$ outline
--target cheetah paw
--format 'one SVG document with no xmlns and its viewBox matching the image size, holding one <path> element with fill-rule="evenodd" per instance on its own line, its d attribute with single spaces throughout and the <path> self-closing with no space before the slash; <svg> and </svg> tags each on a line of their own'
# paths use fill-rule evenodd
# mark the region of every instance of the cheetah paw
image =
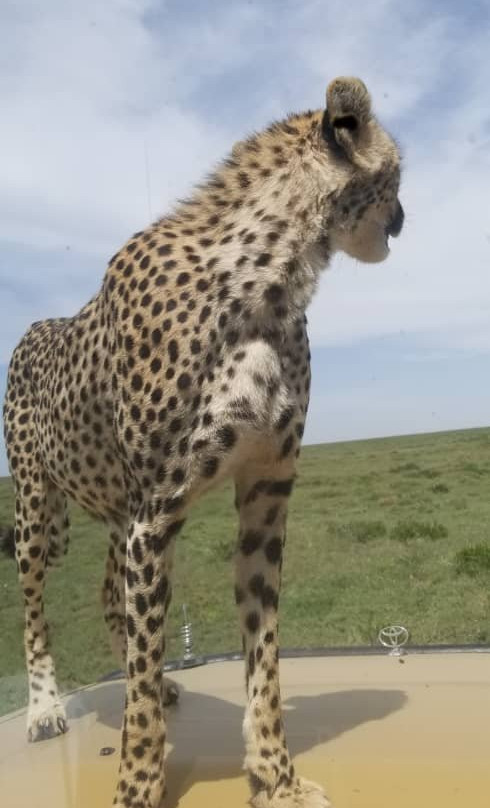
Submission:
<svg viewBox="0 0 490 808">
<path fill-rule="evenodd" d="M 319 785 L 314 782 L 299 778 L 297 785 L 294 790 L 295 797 L 298 798 L 297 806 L 304 806 L 308 808 L 332 808 L 332 804 L 328 799 L 323 790 Z"/>
<path fill-rule="evenodd" d="M 179 699 L 180 692 L 178 687 L 176 683 L 164 676 L 163 687 L 163 702 L 165 706 L 170 706 L 176 704 Z"/>
<path fill-rule="evenodd" d="M 252 798 L 251 803 L 255 808 L 332 808 L 332 805 L 326 796 L 322 788 L 317 784 L 300 777 L 292 787 L 279 787 L 270 798 L 265 791 L 260 791 Z"/>
<path fill-rule="evenodd" d="M 60 702 L 56 702 L 48 708 L 43 710 L 29 710 L 27 727 L 28 741 L 35 742 L 50 739 L 67 732 L 68 727 L 65 710 Z"/>
</svg>

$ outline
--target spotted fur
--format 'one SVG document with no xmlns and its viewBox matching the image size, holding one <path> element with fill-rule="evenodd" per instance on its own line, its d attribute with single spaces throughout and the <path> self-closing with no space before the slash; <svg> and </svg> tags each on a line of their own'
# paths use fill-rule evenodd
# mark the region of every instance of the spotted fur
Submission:
<svg viewBox="0 0 490 808">
<path fill-rule="evenodd" d="M 278 664 L 278 605 L 288 500 L 292 489 L 309 397 L 310 367 L 305 311 L 314 293 L 320 272 L 339 249 L 367 262 L 386 258 L 388 237 L 399 233 L 404 215 L 397 198 L 401 165 L 397 148 L 373 116 L 366 87 L 357 79 L 336 79 L 327 91 L 327 109 L 292 116 L 239 143 L 215 173 L 172 213 L 131 238 L 111 260 L 100 291 L 75 317 L 34 323 L 15 349 L 10 365 L 4 415 L 9 462 L 16 489 L 16 558 L 25 601 L 25 643 L 29 684 L 28 733 L 33 741 L 66 731 L 66 716 L 59 698 L 43 606 L 46 565 L 60 558 L 67 546 L 67 495 L 107 523 L 110 537 L 102 601 L 113 647 L 127 671 L 127 693 L 115 805 L 119 808 L 157 808 L 164 791 L 163 751 L 166 736 L 162 670 L 165 647 L 164 624 L 172 593 L 172 558 L 176 539 L 192 503 L 207 490 L 229 476 L 235 480 L 240 527 L 237 547 L 235 596 L 239 609 L 246 667 L 245 761 L 255 806 L 326 806 L 322 790 L 299 779 L 289 754 L 282 719 Z"/>
</svg>

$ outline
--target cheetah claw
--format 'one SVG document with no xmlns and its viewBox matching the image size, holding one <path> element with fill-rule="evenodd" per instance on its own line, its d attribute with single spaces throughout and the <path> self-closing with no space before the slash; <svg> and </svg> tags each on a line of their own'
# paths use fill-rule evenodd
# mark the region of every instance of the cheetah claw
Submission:
<svg viewBox="0 0 490 808">
<path fill-rule="evenodd" d="M 63 708 L 60 706 L 55 707 L 53 711 L 47 711 L 34 719 L 30 720 L 28 728 L 28 742 L 37 742 L 51 739 L 59 735 L 65 734 L 68 730 L 68 725 Z"/>
</svg>

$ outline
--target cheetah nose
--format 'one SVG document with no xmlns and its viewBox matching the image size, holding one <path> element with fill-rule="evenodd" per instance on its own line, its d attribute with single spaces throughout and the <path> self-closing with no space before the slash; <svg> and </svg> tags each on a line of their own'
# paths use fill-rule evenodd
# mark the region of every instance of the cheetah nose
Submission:
<svg viewBox="0 0 490 808">
<path fill-rule="evenodd" d="M 386 227 L 386 235 L 388 236 L 397 237 L 400 233 L 402 229 L 404 220 L 404 212 L 402 207 L 399 201 L 397 203 L 397 208 L 394 216 L 390 223 Z"/>
</svg>

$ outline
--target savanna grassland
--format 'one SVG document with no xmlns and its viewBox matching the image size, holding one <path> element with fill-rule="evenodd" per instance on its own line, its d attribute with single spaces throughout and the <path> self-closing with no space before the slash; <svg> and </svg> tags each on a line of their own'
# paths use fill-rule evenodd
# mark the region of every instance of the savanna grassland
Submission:
<svg viewBox="0 0 490 808">
<path fill-rule="evenodd" d="M 281 645 L 285 647 L 375 644 L 379 627 L 399 621 L 410 629 L 413 643 L 490 643 L 490 428 L 464 431 L 304 447 L 291 504 L 281 600 Z M 195 650 L 201 653 L 235 650 L 241 646 L 232 594 L 233 558 L 237 529 L 231 485 L 206 497 L 194 510 L 177 542 L 174 597 L 169 620 L 169 657 L 181 656 L 180 628 L 184 602 L 194 625 Z M 61 568 L 49 572 L 46 590 L 47 611 L 60 684 L 66 689 L 91 681 L 117 667 L 110 653 L 99 597 L 106 549 L 105 528 L 73 505 L 70 550 Z M 23 622 L 22 601 L 13 560 L 0 553 L 0 714 L 25 703 L 26 687 L 22 642 Z M 13 494 L 10 478 L 0 479 L 0 525 L 12 524 Z"/>
</svg>

